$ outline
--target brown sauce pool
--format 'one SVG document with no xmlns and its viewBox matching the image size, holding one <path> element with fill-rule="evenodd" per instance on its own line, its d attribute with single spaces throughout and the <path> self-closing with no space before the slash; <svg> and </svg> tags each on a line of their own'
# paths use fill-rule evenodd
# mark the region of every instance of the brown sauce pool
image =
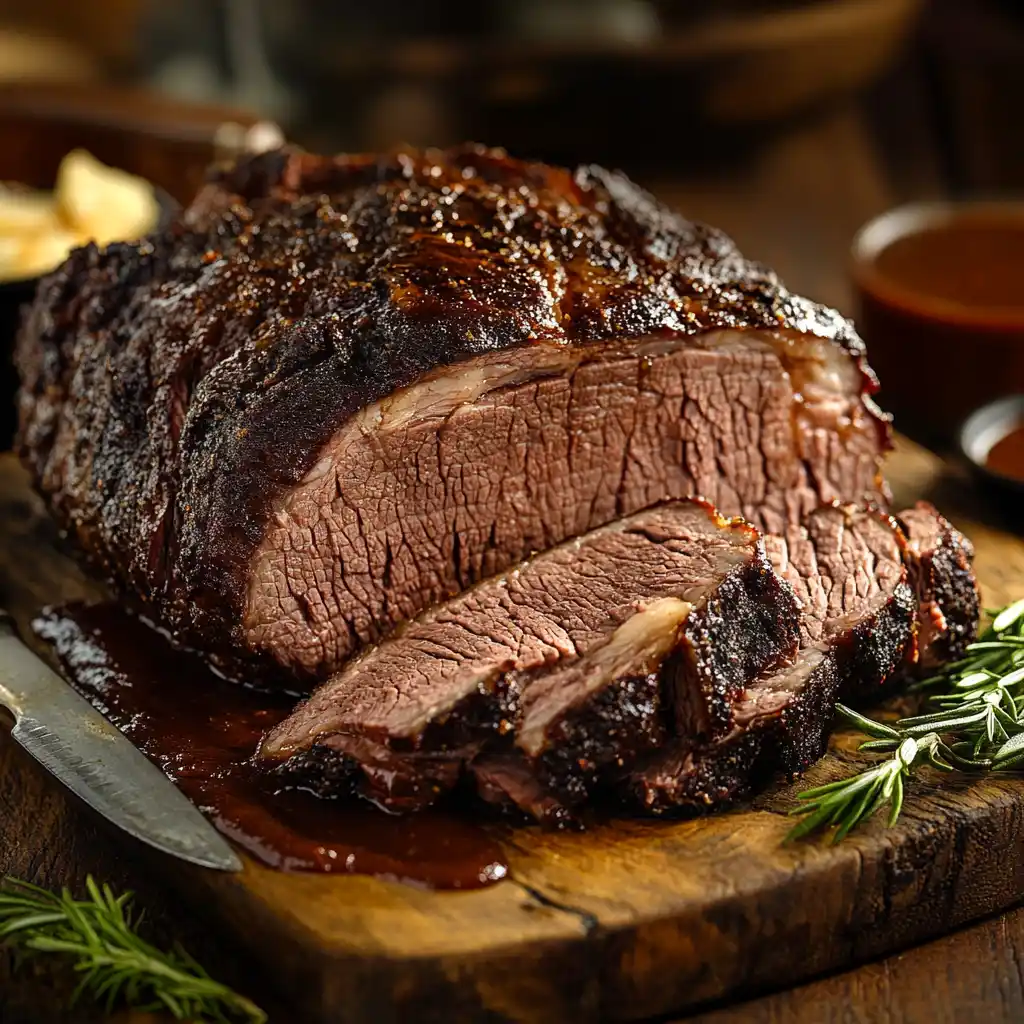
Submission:
<svg viewBox="0 0 1024 1024">
<path fill-rule="evenodd" d="M 979 213 L 972 217 L 965 215 L 953 223 L 931 227 L 897 238 L 876 255 L 875 264 L 877 271 L 895 284 L 923 296 L 933 296 L 952 301 L 962 306 L 1018 312 L 1024 312 L 1024 289 L 1021 284 L 1021 268 L 1024 264 L 1024 219 L 998 219 Z"/>
<path fill-rule="evenodd" d="M 1005 476 L 1024 481 L 1024 423 L 1021 423 L 994 444 L 985 457 L 985 463 L 986 467 Z"/>
<path fill-rule="evenodd" d="M 176 648 L 163 634 L 112 602 L 93 606 L 73 605 L 45 612 L 32 624 L 35 632 L 52 646 L 70 682 L 155 762 L 210 819 L 217 829 L 263 864 L 283 871 L 365 874 L 435 889 L 471 889 L 498 882 L 509 873 L 501 847 L 484 826 L 441 810 L 405 816 L 390 815 L 359 800 L 324 800 L 302 790 L 282 788 L 282 782 L 253 764 L 252 756 L 263 733 L 283 719 L 293 707 L 295 698 L 248 689 L 218 677 L 195 655 Z"/>
</svg>

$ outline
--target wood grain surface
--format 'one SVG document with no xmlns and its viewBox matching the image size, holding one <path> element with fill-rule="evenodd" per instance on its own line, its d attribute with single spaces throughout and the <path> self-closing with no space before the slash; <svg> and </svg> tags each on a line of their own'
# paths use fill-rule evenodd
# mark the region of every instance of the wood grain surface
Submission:
<svg viewBox="0 0 1024 1024">
<path fill-rule="evenodd" d="M 686 1024 L 890 1024 L 1014 1024 L 1024 1019 L 1024 977 L 1021 966 L 1024 955 L 1024 911 L 1016 911 L 875 963 L 764 998 L 687 1018 Z"/>
<path fill-rule="evenodd" d="M 877 821 L 838 848 L 822 842 L 782 846 L 794 788 L 779 787 L 747 808 L 691 822 L 620 821 L 581 835 L 517 828 L 506 843 L 514 880 L 477 892 L 440 894 L 371 879 L 279 874 L 249 862 L 237 877 L 210 873 L 151 856 L 152 879 L 164 878 L 194 904 L 198 921 L 210 920 L 270 967 L 275 984 L 314 1020 L 347 1021 L 490 1019 L 536 1021 L 636 1019 L 795 982 L 897 950 L 1013 904 L 1024 889 L 1024 782 L 937 780 L 925 773 L 911 788 L 901 823 L 890 831 Z M 0 459 L 0 599 L 23 625 L 43 603 L 97 595 L 97 589 L 60 552 L 51 526 L 12 458 Z M 76 843 L 76 862 L 85 870 L 96 828 L 46 786 L 19 795 L 18 780 L 35 769 L 11 758 L 0 763 L 7 820 L 28 815 L 49 820 L 45 841 L 3 857 L 5 870 L 46 880 L 45 859 Z M 972 521 L 960 519 L 978 549 L 977 566 L 990 606 L 1024 593 L 1024 542 Z M 950 515 L 957 510 L 956 489 L 937 458 L 903 442 L 887 468 L 899 502 L 937 492 Z M 830 753 L 800 784 L 824 782 L 849 769 L 855 738 L 839 734 Z M 140 850 L 117 838 L 127 856 Z"/>
</svg>

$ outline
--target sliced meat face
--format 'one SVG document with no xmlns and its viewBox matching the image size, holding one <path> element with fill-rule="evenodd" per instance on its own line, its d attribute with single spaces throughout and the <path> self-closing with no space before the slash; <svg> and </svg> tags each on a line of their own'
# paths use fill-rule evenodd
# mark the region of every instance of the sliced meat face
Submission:
<svg viewBox="0 0 1024 1024">
<path fill-rule="evenodd" d="M 822 346 L 801 346 L 761 332 L 724 331 L 675 342 L 657 338 L 602 346 L 537 345 L 484 357 L 436 374 L 363 409 L 334 436 L 304 479 L 275 502 L 268 529 L 251 562 L 243 625 L 247 646 L 268 652 L 297 673 L 315 676 L 340 664 L 357 648 L 377 641 L 398 623 L 529 556 L 657 501 L 698 495 L 767 529 L 781 530 L 821 502 L 852 492 L 831 482 L 838 474 L 859 496 L 875 494 L 875 439 L 871 434 L 851 433 L 843 452 L 825 430 L 803 440 L 793 435 L 794 388 L 816 368 L 818 406 L 802 405 L 805 414 L 827 415 L 829 404 L 838 402 L 846 416 L 849 365 L 832 366 L 833 379 L 812 360 Z M 794 457 L 794 447 L 806 444 L 811 456 L 807 463 Z"/>
<path fill-rule="evenodd" d="M 854 505 L 820 508 L 805 518 L 802 524 L 783 533 L 765 536 L 766 549 L 775 569 L 793 588 L 801 607 L 801 639 L 805 647 L 848 629 L 850 623 L 857 622 L 864 612 L 888 600 L 898 584 L 907 580 L 907 570 L 904 559 L 905 541 L 892 518 Z"/>
<path fill-rule="evenodd" d="M 622 790 L 644 810 L 655 813 L 701 808 L 743 795 L 758 784 L 766 784 L 777 771 L 792 773 L 802 770 L 823 754 L 836 700 L 871 697 L 902 665 L 913 645 L 918 604 L 908 580 L 906 540 L 893 519 L 871 510 L 839 506 L 820 509 L 783 537 L 765 538 L 775 570 L 792 585 L 803 605 L 801 649 L 795 663 L 765 675 L 748 688 L 735 706 L 731 731 L 710 743 L 684 736 L 629 777 Z"/>
<path fill-rule="evenodd" d="M 364 738 L 395 752 L 437 750 L 512 738 L 525 725 L 524 740 L 534 762 L 550 751 L 554 762 L 587 761 L 575 774 L 588 781 L 604 765 L 621 762 L 656 742 L 664 727 L 661 665 L 672 655 L 670 703 L 676 703 L 675 689 L 695 691 L 688 704 L 703 707 L 705 721 L 720 713 L 758 673 L 793 656 L 798 642 L 797 606 L 793 594 L 770 568 L 759 534 L 746 523 L 725 520 L 703 501 L 659 505 L 536 556 L 511 572 L 491 578 L 416 619 L 334 676 L 265 739 L 260 753 L 267 759 L 284 759 L 320 744 L 359 759 Z M 608 745 L 598 758 L 593 744 Z"/>
<path fill-rule="evenodd" d="M 99 571 L 184 644 L 207 653 L 225 673 L 311 688 L 356 655 L 439 602 L 542 551 L 659 501 L 701 495 L 769 530 L 781 530 L 823 501 L 886 501 L 879 461 L 888 446 L 888 420 L 873 403 L 876 382 L 852 325 L 842 315 L 789 293 L 771 271 L 742 257 L 728 236 L 667 209 L 622 176 L 591 165 L 570 170 L 515 159 L 500 151 L 465 147 L 329 157 L 290 151 L 262 154 L 216 170 L 196 200 L 173 223 L 141 242 L 79 249 L 40 286 L 16 345 L 21 381 L 19 450 L 56 517 Z"/>
</svg>

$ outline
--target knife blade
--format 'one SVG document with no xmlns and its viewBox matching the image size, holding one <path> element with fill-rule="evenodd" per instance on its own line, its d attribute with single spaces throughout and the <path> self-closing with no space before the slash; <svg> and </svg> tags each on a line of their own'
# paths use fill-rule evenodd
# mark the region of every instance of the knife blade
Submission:
<svg viewBox="0 0 1024 1024">
<path fill-rule="evenodd" d="M 16 722 L 10 734 L 25 750 L 77 796 L 112 823 L 152 847 L 198 865 L 225 871 L 241 871 L 242 863 L 231 847 L 181 791 L 124 735 L 20 640 L 9 617 L 0 611 L 0 704 L 12 713 Z"/>
</svg>

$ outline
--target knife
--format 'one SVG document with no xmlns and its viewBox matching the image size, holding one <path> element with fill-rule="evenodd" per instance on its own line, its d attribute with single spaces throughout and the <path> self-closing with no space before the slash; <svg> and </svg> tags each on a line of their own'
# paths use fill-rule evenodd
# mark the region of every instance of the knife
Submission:
<svg viewBox="0 0 1024 1024">
<path fill-rule="evenodd" d="M 0 703 L 16 717 L 11 736 L 65 786 L 112 823 L 152 847 L 200 866 L 227 871 L 240 871 L 243 864 L 227 842 L 155 764 L 149 761 L 125 736 L 20 640 L 9 616 L 0 611 Z"/>
</svg>

